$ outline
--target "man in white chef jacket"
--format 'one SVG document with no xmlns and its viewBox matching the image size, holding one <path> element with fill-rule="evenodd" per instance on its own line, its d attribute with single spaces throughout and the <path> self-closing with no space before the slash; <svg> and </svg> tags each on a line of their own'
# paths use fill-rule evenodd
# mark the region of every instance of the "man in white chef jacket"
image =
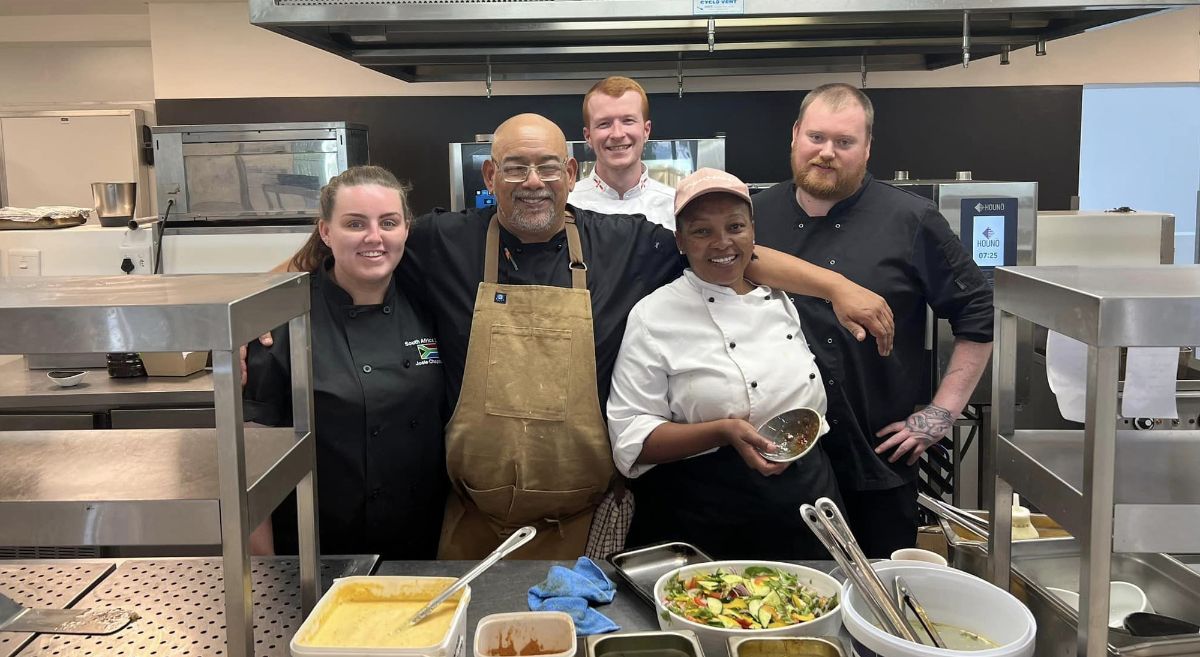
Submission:
<svg viewBox="0 0 1200 657">
<path fill-rule="evenodd" d="M 612 76 L 597 83 L 586 93 L 583 103 L 584 138 L 596 154 L 596 165 L 589 176 L 577 182 L 567 201 L 573 206 L 605 214 L 641 214 L 651 221 L 674 231 L 675 225 L 673 202 L 675 193 L 674 189 L 650 177 L 642 158 L 643 149 L 651 131 L 648 99 L 642 86 L 628 77 Z"/>
</svg>

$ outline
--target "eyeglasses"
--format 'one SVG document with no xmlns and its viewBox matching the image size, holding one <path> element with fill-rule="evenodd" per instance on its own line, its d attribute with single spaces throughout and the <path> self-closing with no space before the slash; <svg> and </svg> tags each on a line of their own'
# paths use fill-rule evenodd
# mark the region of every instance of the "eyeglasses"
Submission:
<svg viewBox="0 0 1200 657">
<path fill-rule="evenodd" d="M 561 179 L 564 171 L 563 164 L 549 164 L 531 165 L 507 164 L 500 166 L 503 180 L 508 183 L 524 183 L 527 179 L 531 170 L 535 170 L 539 179 L 543 182 L 554 182 Z"/>
</svg>

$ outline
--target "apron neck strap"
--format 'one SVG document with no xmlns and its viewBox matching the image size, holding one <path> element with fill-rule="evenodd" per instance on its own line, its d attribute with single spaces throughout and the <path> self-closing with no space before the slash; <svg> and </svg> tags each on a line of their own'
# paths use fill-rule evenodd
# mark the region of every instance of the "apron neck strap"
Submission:
<svg viewBox="0 0 1200 657">
<path fill-rule="evenodd" d="M 572 287 L 576 289 L 587 289 L 586 278 L 587 266 L 583 259 L 581 243 L 578 230 L 573 216 L 567 216 L 565 225 L 572 278 Z M 499 224 L 498 219 L 494 214 L 488 228 L 485 246 L 484 283 L 496 283 L 498 279 L 498 267 L 500 246 L 499 239 Z"/>
</svg>

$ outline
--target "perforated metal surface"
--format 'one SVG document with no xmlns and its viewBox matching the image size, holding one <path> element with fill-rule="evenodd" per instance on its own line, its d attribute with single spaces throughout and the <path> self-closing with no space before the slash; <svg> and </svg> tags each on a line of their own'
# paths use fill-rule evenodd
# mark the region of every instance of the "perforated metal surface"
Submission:
<svg viewBox="0 0 1200 657">
<path fill-rule="evenodd" d="M 141 617 L 114 635 L 94 636 L 40 635 L 18 654 L 22 657 L 126 656 L 131 657 L 218 657 L 226 654 L 222 576 L 219 559 L 199 558 L 195 559 L 128 560 L 75 606 L 101 609 L 119 607 L 135 611 Z M 294 558 L 253 559 L 252 567 L 256 652 L 256 657 L 289 656 L 288 643 L 303 620 L 300 606 L 298 561 Z M 324 591 L 334 578 L 357 574 L 368 574 L 374 565 L 374 558 L 333 557 L 322 560 L 321 573 Z"/>
<path fill-rule="evenodd" d="M 33 608 L 54 608 L 61 609 L 69 607 L 107 573 L 113 569 L 113 564 L 91 562 L 46 564 L 8 563 L 0 562 L 0 591 L 21 605 Z M 30 641 L 33 635 L 24 633 L 0 632 L 0 657 L 11 657 Z"/>
</svg>

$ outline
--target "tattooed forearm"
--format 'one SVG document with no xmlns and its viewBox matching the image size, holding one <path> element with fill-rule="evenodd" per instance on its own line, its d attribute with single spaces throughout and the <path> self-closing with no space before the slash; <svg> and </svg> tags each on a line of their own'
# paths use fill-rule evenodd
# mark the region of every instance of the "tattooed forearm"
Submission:
<svg viewBox="0 0 1200 657">
<path fill-rule="evenodd" d="M 930 405 L 908 417 L 905 423 L 906 429 L 923 441 L 932 444 L 937 442 L 947 434 L 953 426 L 954 420 L 951 414 L 948 410 L 935 405 Z"/>
</svg>

